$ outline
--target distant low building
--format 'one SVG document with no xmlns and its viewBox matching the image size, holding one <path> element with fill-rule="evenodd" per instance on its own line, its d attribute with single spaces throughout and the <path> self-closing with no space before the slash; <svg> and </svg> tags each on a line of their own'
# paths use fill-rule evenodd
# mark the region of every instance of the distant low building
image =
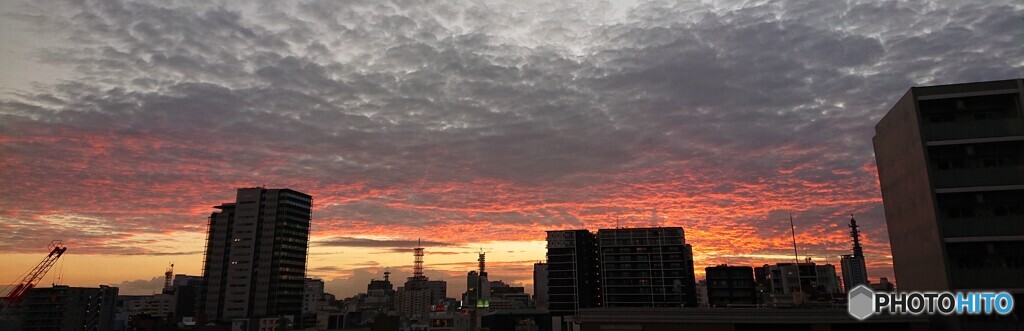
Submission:
<svg viewBox="0 0 1024 331">
<path fill-rule="evenodd" d="M 468 314 L 464 312 L 452 311 L 444 311 L 440 312 L 432 312 L 430 315 L 427 327 L 427 331 L 472 331 L 471 324 L 472 320 Z"/>
<path fill-rule="evenodd" d="M 112 330 L 116 311 L 115 305 L 119 288 L 106 286 L 92 287 L 72 287 L 59 285 L 48 288 L 35 288 L 29 291 L 20 308 L 20 330 L 29 331 L 67 331 L 90 330 Z"/>
<path fill-rule="evenodd" d="M 799 305 L 811 301 L 830 301 L 836 298 L 842 298 L 835 266 L 831 264 L 818 265 L 808 259 L 805 263 L 778 263 L 774 265 L 766 265 L 765 267 L 768 272 L 768 280 L 775 305 Z"/>
<path fill-rule="evenodd" d="M 181 274 L 174 275 L 172 287 L 174 307 L 174 321 L 180 323 L 186 321 L 194 321 L 198 315 L 200 302 L 203 294 L 203 281 L 201 276 L 193 276 Z"/>
<path fill-rule="evenodd" d="M 753 269 L 748 266 L 730 266 L 724 264 L 713 267 L 705 267 L 708 304 L 713 307 L 726 307 L 736 305 L 753 305 L 757 304 L 757 295 L 753 273 Z"/>
<path fill-rule="evenodd" d="M 884 292 L 891 292 L 895 291 L 895 285 L 889 281 L 887 277 L 881 277 L 878 283 L 871 283 L 869 286 L 872 290 Z"/>
</svg>

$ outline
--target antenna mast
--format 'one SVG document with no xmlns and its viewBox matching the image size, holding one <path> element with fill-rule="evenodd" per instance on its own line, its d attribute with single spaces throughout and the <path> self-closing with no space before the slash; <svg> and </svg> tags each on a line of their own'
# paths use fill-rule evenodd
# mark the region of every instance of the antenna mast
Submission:
<svg viewBox="0 0 1024 331">
<path fill-rule="evenodd" d="M 424 249 L 421 244 L 421 239 L 418 239 L 417 247 L 414 248 L 414 254 L 415 258 L 414 263 L 414 278 L 418 279 L 423 278 L 423 263 Z"/>
<path fill-rule="evenodd" d="M 799 265 L 799 259 L 796 241 L 795 236 L 795 229 L 792 212 L 791 214 L 790 212 L 790 218 L 791 230 L 793 247 L 794 251 L 794 256 L 795 260 Z"/>
<path fill-rule="evenodd" d="M 849 227 L 851 228 L 850 234 L 853 240 L 853 249 L 854 257 L 863 259 L 863 252 L 862 248 L 860 244 L 859 235 L 860 231 L 858 230 L 858 226 L 855 219 L 851 213 L 851 218 Z"/>
</svg>

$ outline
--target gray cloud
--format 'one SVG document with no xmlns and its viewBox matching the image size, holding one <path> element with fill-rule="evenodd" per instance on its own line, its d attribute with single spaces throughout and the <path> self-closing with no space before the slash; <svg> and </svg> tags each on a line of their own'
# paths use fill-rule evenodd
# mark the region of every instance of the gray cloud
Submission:
<svg viewBox="0 0 1024 331">
<path fill-rule="evenodd" d="M 433 241 L 411 240 L 382 240 L 365 238 L 343 237 L 339 236 L 317 241 L 313 243 L 318 246 L 339 247 L 361 247 L 384 248 L 407 248 L 401 251 L 410 252 L 409 248 L 417 247 L 417 245 L 423 245 L 420 247 L 441 246 L 450 246 L 453 244 Z"/>
<path fill-rule="evenodd" d="M 485 224 L 476 231 L 447 231 L 438 242 L 542 237 L 538 230 L 588 222 L 593 226 L 643 221 L 652 209 L 660 209 L 674 223 L 705 232 L 695 242 L 716 247 L 728 243 L 710 236 L 725 223 L 763 239 L 783 235 L 777 227 L 759 222 L 784 210 L 801 211 L 809 230 L 823 231 L 850 212 L 860 214 L 876 255 L 888 251 L 870 143 L 874 123 L 909 86 L 1020 77 L 1024 71 L 1021 49 L 1024 9 L 1016 2 L 841 1 L 721 2 L 642 2 L 621 12 L 604 2 L 548 3 L 442 1 L 416 5 L 371 1 L 228 4 L 97 1 L 14 4 L 6 15 L 34 33 L 58 36 L 65 44 L 35 50 L 40 65 L 73 68 L 74 75 L 57 83 L 6 92 L 0 98 L 0 134 L 5 158 L 0 163 L 3 242 L 22 247 L 31 223 L 58 212 L 97 216 L 106 230 L 123 237 L 137 231 L 203 231 L 201 206 L 230 199 L 230 188 L 260 184 L 294 187 L 317 194 L 316 230 L 335 235 L 346 229 L 372 234 Z M 338 237 L 328 244 L 392 247 L 396 243 Z M 114 213 L 128 207 L 138 214 Z M 82 233 L 98 244 L 105 239 Z M 778 248 L 761 246 L 748 249 L 768 251 Z"/>
</svg>

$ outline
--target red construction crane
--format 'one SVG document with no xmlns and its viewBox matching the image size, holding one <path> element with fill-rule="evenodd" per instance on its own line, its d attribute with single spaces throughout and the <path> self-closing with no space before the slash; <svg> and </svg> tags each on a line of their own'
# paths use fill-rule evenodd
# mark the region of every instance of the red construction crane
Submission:
<svg viewBox="0 0 1024 331">
<path fill-rule="evenodd" d="M 31 270 L 25 276 L 4 299 L 8 306 L 19 304 L 26 296 L 31 289 L 34 288 L 43 277 L 62 255 L 67 249 L 60 240 L 54 240 L 49 245 L 50 253 Z"/>
</svg>

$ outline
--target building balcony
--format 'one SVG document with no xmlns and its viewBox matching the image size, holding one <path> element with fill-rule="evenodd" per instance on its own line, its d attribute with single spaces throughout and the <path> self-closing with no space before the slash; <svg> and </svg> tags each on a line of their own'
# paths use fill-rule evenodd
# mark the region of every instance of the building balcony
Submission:
<svg viewBox="0 0 1024 331">
<path fill-rule="evenodd" d="M 1024 218 L 1017 216 L 1005 216 L 1003 217 L 975 217 L 954 219 L 948 218 L 940 218 L 940 222 L 945 238 L 958 237 L 999 236 L 1015 236 L 1024 235 Z"/>
<path fill-rule="evenodd" d="M 1008 166 L 1003 167 L 964 169 L 934 170 L 932 178 L 933 184 L 935 188 L 957 188 L 987 186 L 1020 185 L 1024 185 L 1024 166 Z"/>
<path fill-rule="evenodd" d="M 1019 136 L 1024 135 L 1024 118 L 1004 118 L 1000 119 L 977 120 L 966 122 L 952 122 L 930 123 L 924 125 L 925 141 L 931 141 L 1000 137 L 1011 136 Z"/>
</svg>

